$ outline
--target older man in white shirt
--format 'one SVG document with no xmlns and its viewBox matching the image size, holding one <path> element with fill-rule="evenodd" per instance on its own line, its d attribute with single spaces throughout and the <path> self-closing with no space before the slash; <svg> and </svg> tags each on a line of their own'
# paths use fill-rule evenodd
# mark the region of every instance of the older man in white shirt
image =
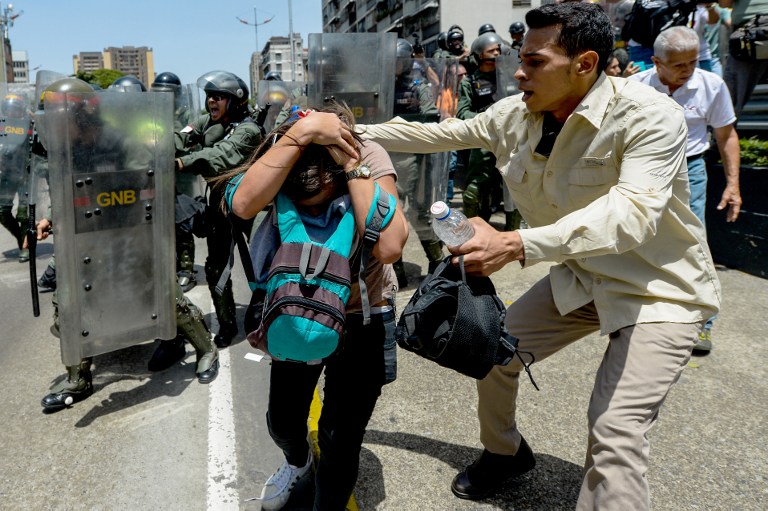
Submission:
<svg viewBox="0 0 768 511">
<path fill-rule="evenodd" d="M 713 73 L 696 68 L 700 49 L 698 33 L 688 27 L 673 27 L 662 32 L 655 41 L 653 60 L 655 67 L 635 75 L 630 78 L 651 86 L 660 92 L 667 94 L 683 108 L 688 129 L 686 155 L 691 194 L 690 203 L 691 208 L 701 222 L 705 224 L 705 211 L 707 176 L 704 154 L 710 147 L 709 126 L 713 128 L 714 135 L 723 163 L 726 179 L 726 186 L 717 209 L 722 210 L 728 207 L 726 221 L 733 222 L 738 216 L 741 203 L 739 183 L 739 141 L 734 125 L 736 118 L 730 95 L 723 79 Z M 713 317 L 707 321 L 693 352 L 708 352 L 712 349 L 711 332 Z"/>
</svg>

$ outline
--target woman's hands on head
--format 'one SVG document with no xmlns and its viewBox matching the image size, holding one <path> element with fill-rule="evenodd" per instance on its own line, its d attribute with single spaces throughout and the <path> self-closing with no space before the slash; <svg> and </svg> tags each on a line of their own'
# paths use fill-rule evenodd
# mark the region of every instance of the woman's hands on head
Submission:
<svg viewBox="0 0 768 511">
<path fill-rule="evenodd" d="M 297 121 L 288 132 L 296 139 L 300 145 L 307 145 L 312 143 L 327 146 L 335 146 L 343 153 L 347 154 L 347 158 L 359 159 L 359 154 L 356 147 L 356 142 L 349 127 L 345 125 L 336 114 L 315 111 Z M 341 154 L 336 157 L 332 151 L 331 154 L 338 163 L 343 164 L 347 162 Z"/>
</svg>

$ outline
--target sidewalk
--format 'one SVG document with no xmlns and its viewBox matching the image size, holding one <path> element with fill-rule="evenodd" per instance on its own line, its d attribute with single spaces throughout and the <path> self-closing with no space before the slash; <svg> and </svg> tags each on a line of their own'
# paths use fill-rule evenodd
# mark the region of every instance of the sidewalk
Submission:
<svg viewBox="0 0 768 511">
<path fill-rule="evenodd" d="M 573 509 L 578 495 L 587 438 L 586 411 L 594 377 L 608 338 L 592 335 L 531 368 L 541 391 L 537 392 L 524 377 L 518 401 L 518 425 L 536 454 L 537 468 L 493 498 L 475 503 L 454 498 L 449 487 L 455 474 L 480 454 L 474 381 L 400 349 L 398 380 L 384 388 L 364 441 L 355 497 L 360 510 L 382 510 Z M 766 446 L 768 410 L 767 353 L 765 336 L 768 331 L 768 281 L 733 270 L 719 268 L 726 303 L 713 329 L 715 348 L 709 356 L 693 358 L 669 396 L 651 436 L 651 465 L 647 475 L 654 509 L 758 510 L 768 508 L 768 450 Z M 524 270 L 512 264 L 492 277 L 502 300 L 509 304 L 548 272 L 549 265 L 538 264 Z M 412 234 L 404 258 L 412 284 L 397 297 L 400 310 L 406 304 L 427 264 L 422 250 Z"/>
</svg>

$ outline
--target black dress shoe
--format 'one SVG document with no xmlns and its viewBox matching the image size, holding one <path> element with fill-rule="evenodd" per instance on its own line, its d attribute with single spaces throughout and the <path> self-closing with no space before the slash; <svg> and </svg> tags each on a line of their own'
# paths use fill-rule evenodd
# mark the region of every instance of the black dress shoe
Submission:
<svg viewBox="0 0 768 511">
<path fill-rule="evenodd" d="M 219 366 L 219 362 L 218 357 L 208 370 L 196 374 L 199 383 L 204 384 L 208 384 L 215 380 L 218 374 Z"/>
<path fill-rule="evenodd" d="M 148 363 L 148 370 L 153 372 L 165 370 L 183 358 L 186 354 L 183 337 L 177 337 L 170 340 L 161 340 L 159 344 Z"/>
<path fill-rule="evenodd" d="M 67 407 L 75 403 L 83 400 L 92 395 L 94 390 L 91 382 L 86 382 L 81 390 L 74 389 L 61 391 L 48 394 L 42 399 L 41 404 L 44 409 L 49 412 L 53 411 L 57 411 Z"/>
<path fill-rule="evenodd" d="M 496 492 L 511 478 L 524 474 L 535 467 L 535 459 L 532 451 L 523 438 L 518 451 L 515 455 L 500 455 L 484 450 L 478 459 L 455 477 L 451 485 L 452 492 L 458 497 L 463 499 L 474 500 L 482 499 Z"/>
</svg>

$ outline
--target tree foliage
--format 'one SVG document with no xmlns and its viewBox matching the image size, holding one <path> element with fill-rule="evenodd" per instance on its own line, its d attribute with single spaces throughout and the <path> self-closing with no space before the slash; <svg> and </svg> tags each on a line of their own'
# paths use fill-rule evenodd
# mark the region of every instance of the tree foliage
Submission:
<svg viewBox="0 0 768 511">
<path fill-rule="evenodd" d="M 103 89 L 107 89 L 116 79 L 124 76 L 124 73 L 115 70 L 107 69 L 98 69 L 91 72 L 78 72 L 75 77 L 89 83 L 98 85 Z"/>
</svg>

